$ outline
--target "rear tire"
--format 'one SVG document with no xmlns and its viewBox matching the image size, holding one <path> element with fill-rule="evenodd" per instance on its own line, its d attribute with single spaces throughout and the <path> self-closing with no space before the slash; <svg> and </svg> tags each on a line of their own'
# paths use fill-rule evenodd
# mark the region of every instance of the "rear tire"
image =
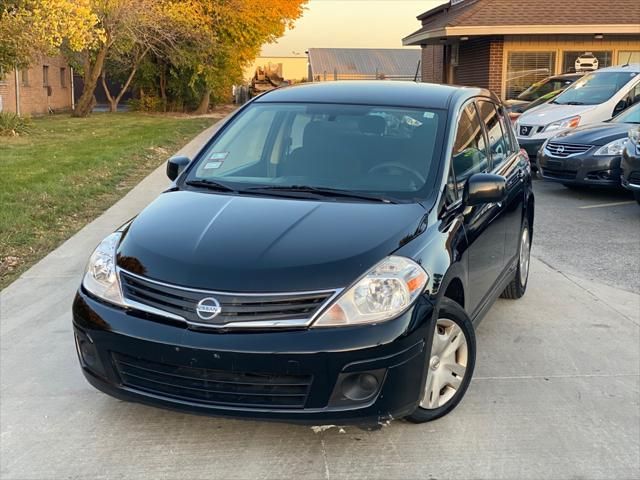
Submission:
<svg viewBox="0 0 640 480">
<path fill-rule="evenodd" d="M 449 413 L 458 405 L 464 396 L 472 378 L 476 356 L 476 342 L 474 328 L 470 319 L 462 307 L 452 300 L 445 297 L 441 300 L 434 333 L 434 340 L 425 366 L 427 373 L 421 395 L 420 403 L 414 412 L 406 417 L 409 422 L 416 423 L 422 423 L 432 421 Z"/>
<path fill-rule="evenodd" d="M 520 233 L 520 244 L 518 252 L 518 265 L 513 279 L 501 294 L 501 298 L 510 299 L 519 299 L 525 294 L 528 282 L 530 262 L 531 236 L 528 219 L 525 218 Z"/>
</svg>

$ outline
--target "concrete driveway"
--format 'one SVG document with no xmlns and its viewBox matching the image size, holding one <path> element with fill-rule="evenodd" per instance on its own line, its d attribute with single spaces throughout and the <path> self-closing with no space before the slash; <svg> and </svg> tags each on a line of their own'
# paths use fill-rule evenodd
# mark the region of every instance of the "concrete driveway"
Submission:
<svg viewBox="0 0 640 480">
<path fill-rule="evenodd" d="M 107 212 L 57 249 L 0 294 L 0 449 L 0 475 L 1 479 L 92 478 L 206 479 L 321 478 L 441 479 L 446 478 L 637 478 L 640 471 L 640 295 L 580 277 L 580 268 L 566 270 L 551 256 L 533 260 L 529 293 L 520 301 L 498 301 L 478 329 L 478 357 L 475 377 L 463 402 L 451 415 L 430 424 L 414 425 L 398 420 L 376 432 L 350 427 L 316 432 L 311 427 L 193 416 L 117 401 L 89 387 L 78 368 L 72 337 L 70 305 L 88 255 L 101 238 L 135 214 L 168 184 L 161 167 Z M 551 222 L 549 210 L 540 209 L 537 224 Z"/>
</svg>

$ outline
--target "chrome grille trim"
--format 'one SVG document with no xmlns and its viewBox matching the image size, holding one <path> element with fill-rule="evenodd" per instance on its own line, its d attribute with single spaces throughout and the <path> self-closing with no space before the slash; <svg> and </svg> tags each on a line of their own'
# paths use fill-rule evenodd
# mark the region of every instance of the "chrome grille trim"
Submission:
<svg viewBox="0 0 640 480">
<path fill-rule="evenodd" d="M 136 279 L 163 287 L 181 291 L 201 294 L 205 296 L 233 296 L 250 298 L 265 297 L 284 297 L 314 295 L 326 295 L 327 297 L 310 317 L 267 320 L 250 320 L 217 324 L 194 321 L 183 316 L 128 298 L 123 290 L 122 292 L 125 305 L 130 308 L 184 323 L 189 326 L 212 329 L 260 329 L 283 328 L 302 328 L 310 326 L 342 292 L 343 288 L 324 290 L 311 291 L 244 293 L 200 289 L 170 284 L 145 277 L 117 267 L 118 280 L 121 286 L 123 281 L 121 273 Z"/>
<path fill-rule="evenodd" d="M 548 142 L 545 147 L 545 153 L 553 157 L 558 158 L 566 158 L 585 153 L 589 151 L 594 145 L 573 144 L 569 143 L 552 142 Z"/>
</svg>

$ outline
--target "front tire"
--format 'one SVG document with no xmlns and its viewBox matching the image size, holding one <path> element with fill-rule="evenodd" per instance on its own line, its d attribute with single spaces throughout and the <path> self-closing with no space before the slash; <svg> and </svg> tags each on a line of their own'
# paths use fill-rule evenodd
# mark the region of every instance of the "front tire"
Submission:
<svg viewBox="0 0 640 480">
<path fill-rule="evenodd" d="M 426 362 L 427 373 L 419 405 L 413 413 L 405 418 L 412 423 L 422 423 L 434 420 L 447 414 L 459 404 L 465 394 L 471 380 L 475 364 L 476 352 L 476 342 L 474 328 L 470 319 L 462 307 L 455 302 L 447 298 L 442 298 L 438 318 L 434 330 L 431 350 Z"/>
<path fill-rule="evenodd" d="M 521 229 L 520 238 L 520 243 L 518 253 L 518 265 L 514 277 L 510 283 L 501 294 L 501 298 L 512 299 L 520 299 L 525 293 L 527 288 L 530 265 L 531 233 L 528 220 L 525 218 Z"/>
</svg>

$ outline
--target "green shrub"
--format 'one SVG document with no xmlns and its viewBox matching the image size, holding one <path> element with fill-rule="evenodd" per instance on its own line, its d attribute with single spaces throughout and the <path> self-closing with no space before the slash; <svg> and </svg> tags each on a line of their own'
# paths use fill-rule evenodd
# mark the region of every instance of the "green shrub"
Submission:
<svg viewBox="0 0 640 480">
<path fill-rule="evenodd" d="M 13 136 L 26 135 L 30 133 L 33 125 L 31 119 L 27 117 L 22 117 L 12 112 L 0 112 L 0 136 Z"/>
<path fill-rule="evenodd" d="M 153 96 L 145 96 L 138 99 L 132 99 L 128 101 L 129 106 L 132 111 L 151 112 L 157 112 L 162 111 L 162 101 L 160 98 Z"/>
</svg>

